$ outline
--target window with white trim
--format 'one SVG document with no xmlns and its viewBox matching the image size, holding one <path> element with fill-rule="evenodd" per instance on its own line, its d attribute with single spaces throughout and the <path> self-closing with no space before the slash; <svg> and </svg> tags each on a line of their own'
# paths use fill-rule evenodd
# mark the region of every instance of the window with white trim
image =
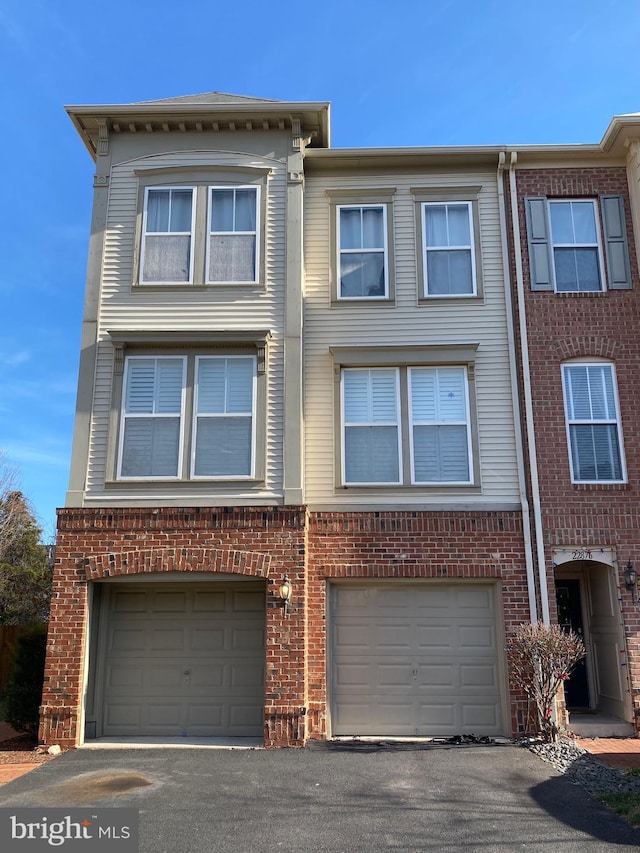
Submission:
<svg viewBox="0 0 640 853">
<path fill-rule="evenodd" d="M 125 363 L 117 473 L 119 479 L 243 479 L 255 477 L 256 443 L 256 356 L 244 355 L 153 356 L 131 355 L 126 357 Z"/>
<path fill-rule="evenodd" d="M 597 292 L 603 289 L 604 276 L 602 266 L 602 252 L 600 242 L 596 203 L 594 200 L 548 200 L 550 228 L 555 280 L 555 288 L 557 292 Z"/>
<path fill-rule="evenodd" d="M 389 294 L 389 282 L 386 209 L 385 204 L 350 204 L 337 206 L 337 239 L 339 272 L 338 299 L 387 299 Z"/>
<path fill-rule="evenodd" d="M 429 367 L 404 367 L 342 368 L 341 375 L 342 449 L 342 481 L 344 485 L 472 485 L 474 476 L 473 467 L 469 398 L 467 369 L 463 366 Z"/>
<path fill-rule="evenodd" d="M 476 272 L 475 243 L 471 202 L 457 201 L 453 202 L 422 202 L 424 296 L 473 296 L 477 293 Z"/>
<path fill-rule="evenodd" d="M 460 367 L 425 368 L 413 367 L 408 369 L 411 452 L 412 483 L 469 483 L 471 478 L 471 439 L 466 371 Z"/>
<path fill-rule="evenodd" d="M 195 207 L 195 193 L 193 187 L 155 187 L 146 189 L 143 219 L 143 233 L 140 268 L 140 279 L 142 283 L 190 283 L 193 279 L 193 253 L 192 249 Z"/>
<path fill-rule="evenodd" d="M 209 187 L 209 233 L 207 249 L 207 283 L 225 282 L 230 283 L 256 282 L 258 277 L 258 206 L 259 188 L 255 186 L 244 186 L 240 187 Z"/>
<path fill-rule="evenodd" d="M 614 365 L 602 363 L 576 363 L 563 365 L 562 369 L 567 433 L 572 482 L 579 483 L 625 482 L 625 477 L 620 420 Z"/>
</svg>

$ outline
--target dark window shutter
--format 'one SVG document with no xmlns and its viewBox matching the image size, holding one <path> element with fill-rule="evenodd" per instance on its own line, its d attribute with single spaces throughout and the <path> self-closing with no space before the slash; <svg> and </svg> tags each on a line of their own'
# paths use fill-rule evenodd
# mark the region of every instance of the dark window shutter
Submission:
<svg viewBox="0 0 640 853">
<path fill-rule="evenodd" d="M 547 216 L 547 198 L 525 198 L 531 279 L 531 290 L 553 290 L 552 266 L 548 223 Z"/>
<path fill-rule="evenodd" d="M 630 289 L 632 285 L 626 231 L 626 223 L 623 197 L 619 195 L 605 195 L 600 198 L 601 205 L 609 287 L 613 289 Z"/>
</svg>

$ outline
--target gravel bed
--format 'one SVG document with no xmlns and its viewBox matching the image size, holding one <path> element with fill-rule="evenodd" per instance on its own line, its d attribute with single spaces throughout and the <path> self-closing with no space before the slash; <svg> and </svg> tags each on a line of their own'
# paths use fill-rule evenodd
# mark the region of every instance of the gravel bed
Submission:
<svg viewBox="0 0 640 853">
<path fill-rule="evenodd" d="M 539 743 L 524 744 L 535 754 L 543 760 L 551 764 L 571 782 L 584 788 L 591 794 L 640 792 L 640 776 L 630 774 L 609 766 L 571 740 L 564 738 L 553 744 Z"/>
</svg>

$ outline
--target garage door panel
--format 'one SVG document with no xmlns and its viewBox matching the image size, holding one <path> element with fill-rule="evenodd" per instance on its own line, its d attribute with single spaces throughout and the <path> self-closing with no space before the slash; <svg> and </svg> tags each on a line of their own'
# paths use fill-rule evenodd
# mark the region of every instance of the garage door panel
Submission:
<svg viewBox="0 0 640 853">
<path fill-rule="evenodd" d="M 463 665 L 459 667 L 460 677 L 460 685 L 462 688 L 471 687 L 479 687 L 489 689 L 497 688 L 498 684 L 497 672 L 495 665 L 487 664 L 478 664 L 474 665 Z"/>
<path fill-rule="evenodd" d="M 482 650 L 492 650 L 496 648 L 495 637 L 495 632 L 491 626 L 470 626 L 468 627 L 460 626 L 458 636 L 459 636 L 458 645 L 459 649 L 467 652 L 478 653 Z"/>
<path fill-rule="evenodd" d="M 108 598 L 102 712 L 102 731 L 104 735 L 136 736 L 259 736 L 263 735 L 265 639 L 265 595 L 263 583 L 182 584 L 155 590 L 150 583 L 133 590 L 110 589 Z"/>
<path fill-rule="evenodd" d="M 418 667 L 418 683 L 420 687 L 427 687 L 434 688 L 439 687 L 454 688 L 456 685 L 456 668 L 450 664 L 423 664 Z"/>
<path fill-rule="evenodd" d="M 150 651 L 175 652 L 180 654 L 184 653 L 185 635 L 184 629 L 176 629 L 164 628 L 162 629 L 154 629 L 150 631 L 148 647 Z"/>
<path fill-rule="evenodd" d="M 112 604 L 112 609 L 118 613 L 138 613 L 145 612 L 147 608 L 147 600 L 144 592 L 120 591 L 115 594 Z"/>
<path fill-rule="evenodd" d="M 154 593 L 152 600 L 152 608 L 155 613 L 185 613 L 187 608 L 187 597 L 185 592 L 179 592 L 163 591 Z"/>
<path fill-rule="evenodd" d="M 194 628 L 190 633 L 190 650 L 198 652 L 216 652 L 223 651 L 225 647 L 224 639 L 225 633 L 223 628 Z"/>
<path fill-rule="evenodd" d="M 115 652 L 129 652 L 144 651 L 146 644 L 146 633 L 144 629 L 126 629 L 112 628 L 109 633 L 108 644 L 108 649 Z"/>
<path fill-rule="evenodd" d="M 488 704 L 462 704 L 462 726 L 477 730 L 476 733 L 481 733 L 483 729 L 495 727 L 498 724 L 495 706 Z"/>
<path fill-rule="evenodd" d="M 197 613 L 224 613 L 226 609 L 226 594 L 220 591 L 202 592 L 196 591 L 194 595 L 194 601 L 193 610 Z"/>
<path fill-rule="evenodd" d="M 450 583 L 426 584 L 401 584 L 393 591 L 390 584 L 348 587 L 337 584 L 331 587 L 331 707 L 333 735 L 392 736 L 446 736 L 469 733 L 492 735 L 502 734 L 502 699 L 493 584 L 463 586 Z"/>
</svg>

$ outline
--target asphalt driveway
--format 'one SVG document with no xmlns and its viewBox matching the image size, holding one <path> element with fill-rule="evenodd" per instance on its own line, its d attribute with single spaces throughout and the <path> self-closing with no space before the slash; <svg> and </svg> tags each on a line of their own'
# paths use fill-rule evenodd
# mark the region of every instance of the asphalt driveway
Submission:
<svg viewBox="0 0 640 853">
<path fill-rule="evenodd" d="M 0 789 L 0 807 L 41 807 L 92 805 L 96 807 L 135 807 L 140 812 L 140 852 L 145 853 L 299 853 L 367 851 L 484 851 L 548 851 L 552 853 L 586 853 L 640 849 L 640 834 L 556 773 L 554 769 L 523 748 L 508 746 L 460 746 L 417 750 L 395 749 L 332 750 L 327 748 L 269 751 L 243 751 L 180 749 L 120 750 L 80 750 L 69 752 Z"/>
</svg>

